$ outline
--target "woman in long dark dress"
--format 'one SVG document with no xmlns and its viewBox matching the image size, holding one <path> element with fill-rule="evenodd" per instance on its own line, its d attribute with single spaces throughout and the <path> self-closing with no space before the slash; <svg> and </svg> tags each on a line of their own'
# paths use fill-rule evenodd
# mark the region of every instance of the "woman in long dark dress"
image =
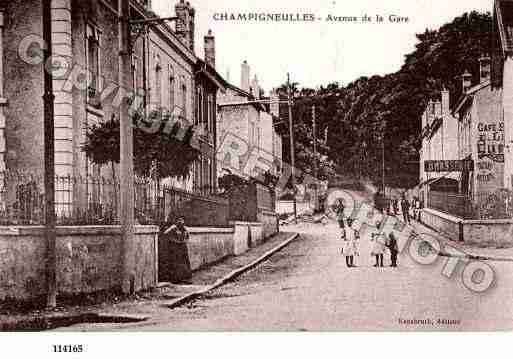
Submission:
<svg viewBox="0 0 513 359">
<path fill-rule="evenodd" d="M 164 231 L 162 237 L 162 250 L 166 251 L 162 255 L 162 268 L 161 272 L 163 277 L 173 283 L 191 283 L 192 276 L 192 272 L 190 263 L 187 243 L 189 239 L 189 234 L 186 228 L 183 218 L 179 218 L 176 223 Z"/>
</svg>

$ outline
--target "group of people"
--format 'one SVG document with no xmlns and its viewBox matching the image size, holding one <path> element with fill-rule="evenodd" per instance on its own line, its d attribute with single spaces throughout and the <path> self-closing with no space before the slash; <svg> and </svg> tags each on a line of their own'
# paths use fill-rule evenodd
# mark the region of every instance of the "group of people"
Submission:
<svg viewBox="0 0 513 359">
<path fill-rule="evenodd" d="M 359 250 L 360 233 L 356 227 L 354 219 L 350 218 L 345 218 L 343 203 L 339 203 L 337 210 L 337 217 L 341 233 L 341 238 L 343 242 L 341 251 L 343 256 L 345 256 L 346 264 L 348 268 L 356 267 L 355 261 L 355 257 L 360 255 Z M 397 260 L 399 251 L 397 239 L 393 233 L 385 234 L 380 223 L 376 225 L 377 230 L 371 233 L 370 240 L 372 242 L 370 255 L 375 258 L 375 262 L 374 267 L 384 267 L 384 256 L 387 249 L 390 254 L 391 267 L 397 267 Z"/>
<path fill-rule="evenodd" d="M 394 215 L 398 217 L 400 208 L 402 214 L 404 223 L 411 224 L 411 219 L 415 220 L 420 221 L 420 216 L 421 210 L 423 206 L 419 198 L 415 197 L 410 201 L 403 195 L 401 199 L 396 198 L 390 199 L 386 198 L 380 190 L 375 195 L 374 200 L 375 206 L 380 212 L 385 213 L 389 215 Z"/>
</svg>

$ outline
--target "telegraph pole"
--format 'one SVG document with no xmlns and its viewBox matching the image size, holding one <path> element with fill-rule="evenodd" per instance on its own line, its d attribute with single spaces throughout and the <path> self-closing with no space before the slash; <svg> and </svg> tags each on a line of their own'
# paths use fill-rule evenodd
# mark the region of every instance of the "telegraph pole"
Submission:
<svg viewBox="0 0 513 359">
<path fill-rule="evenodd" d="M 383 195 L 386 199 L 386 194 L 385 175 L 385 141 L 384 130 L 382 134 L 382 139 L 381 143 L 382 147 L 382 181 Z"/>
<path fill-rule="evenodd" d="M 123 293 L 130 294 L 135 291 L 135 280 L 134 225 L 134 176 L 133 153 L 133 129 L 132 122 L 129 116 L 129 103 L 125 99 L 120 108 L 120 200 L 119 217 L 122 230 L 121 259 L 121 289 Z M 118 4 L 120 16 L 118 28 L 119 34 L 119 82 L 121 86 L 127 89 L 133 89 L 131 70 L 131 57 L 132 49 L 130 27 L 130 0 L 118 0 Z"/>
<path fill-rule="evenodd" d="M 53 93 L 53 79 L 52 74 L 49 70 L 44 70 L 44 93 L 43 97 L 44 103 L 44 173 L 45 199 L 45 228 L 46 250 L 46 279 L 47 291 L 46 306 L 49 308 L 55 308 L 57 295 L 56 267 L 57 258 L 56 251 L 56 224 L 55 201 L 55 167 L 54 103 L 55 97 Z M 51 61 L 52 51 L 52 35 L 51 12 L 51 0 L 43 0 L 43 37 L 47 47 L 44 51 L 44 65 Z"/>
<path fill-rule="evenodd" d="M 316 114 L 316 108 L 314 104 L 312 107 L 313 130 L 313 136 L 314 158 L 314 176 L 315 180 L 314 195 L 314 211 L 318 211 L 318 170 L 317 141 L 317 137 Z"/>
<path fill-rule="evenodd" d="M 290 150 L 291 160 L 291 180 L 293 191 L 293 204 L 294 220 L 297 225 L 297 213 L 296 190 L 295 165 L 294 139 L 293 123 L 292 110 L 292 92 L 290 80 L 290 75 L 288 72 L 287 77 L 288 101 L 289 123 Z"/>
</svg>

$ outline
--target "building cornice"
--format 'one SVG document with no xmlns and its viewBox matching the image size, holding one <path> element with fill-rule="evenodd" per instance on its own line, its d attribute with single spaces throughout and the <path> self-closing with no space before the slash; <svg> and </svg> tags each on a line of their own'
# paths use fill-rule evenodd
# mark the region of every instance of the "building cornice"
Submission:
<svg viewBox="0 0 513 359">
<path fill-rule="evenodd" d="M 197 58 L 194 52 L 184 44 L 182 42 L 176 35 L 171 27 L 166 23 L 150 25 L 150 35 L 153 31 L 153 33 L 162 39 L 176 51 L 191 64 L 196 64 Z M 131 3 L 132 8 L 136 11 L 141 18 L 147 19 L 159 17 L 158 15 L 147 9 L 145 9 L 143 5 L 136 1 L 132 0 Z"/>
</svg>

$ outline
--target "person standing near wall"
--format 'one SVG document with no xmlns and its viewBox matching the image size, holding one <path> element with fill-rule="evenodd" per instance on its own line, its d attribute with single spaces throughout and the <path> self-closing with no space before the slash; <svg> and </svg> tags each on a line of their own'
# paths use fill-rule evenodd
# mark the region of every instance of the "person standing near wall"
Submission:
<svg viewBox="0 0 513 359">
<path fill-rule="evenodd" d="M 175 224 L 163 231 L 162 240 L 167 244 L 164 247 L 167 252 L 162 254 L 165 259 L 165 273 L 162 274 L 172 283 L 176 283 L 191 284 L 192 273 L 188 250 L 189 233 L 185 226 L 185 222 L 183 218 L 178 218 Z"/>
<path fill-rule="evenodd" d="M 375 194 L 373 200 L 374 198 L 374 206 L 377 210 L 381 212 L 383 211 L 382 200 L 381 192 L 378 190 Z"/>
<path fill-rule="evenodd" d="M 342 200 L 339 200 L 335 209 L 338 223 L 339 224 L 339 228 L 343 229 L 345 227 L 344 222 L 344 214 L 345 208 L 344 204 Z"/>
<path fill-rule="evenodd" d="M 391 258 L 391 267 L 397 267 L 397 261 L 399 250 L 397 240 L 393 232 L 392 232 L 388 234 L 387 246 L 390 252 Z"/>
<path fill-rule="evenodd" d="M 405 196 L 404 195 L 401 201 L 401 209 L 403 216 L 403 217 L 405 224 L 410 224 L 410 216 L 409 212 L 410 208 L 410 204 L 408 200 L 407 200 Z"/>
</svg>

